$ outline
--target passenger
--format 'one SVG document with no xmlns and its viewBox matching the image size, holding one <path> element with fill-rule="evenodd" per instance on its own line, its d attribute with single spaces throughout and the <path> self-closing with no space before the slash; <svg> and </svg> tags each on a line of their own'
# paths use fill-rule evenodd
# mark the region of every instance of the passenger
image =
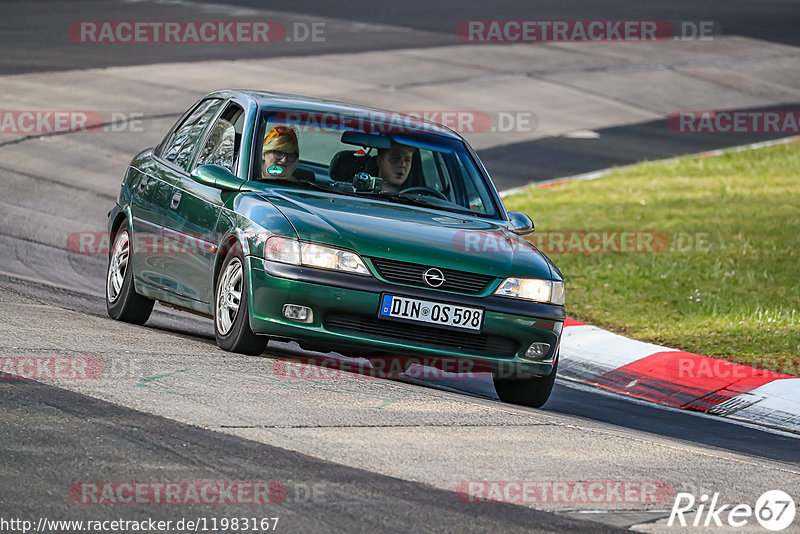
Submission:
<svg viewBox="0 0 800 534">
<path fill-rule="evenodd" d="M 392 141 L 390 149 L 379 149 L 375 160 L 378 168 L 378 176 L 383 179 L 382 191 L 397 193 L 403 186 L 407 180 L 410 172 L 415 148 Z"/>
<path fill-rule="evenodd" d="M 262 149 L 262 179 L 276 179 L 297 180 L 298 178 L 295 174 L 297 167 L 299 155 L 299 145 L 296 130 L 283 126 L 278 126 L 271 129 L 265 137 Z"/>
</svg>

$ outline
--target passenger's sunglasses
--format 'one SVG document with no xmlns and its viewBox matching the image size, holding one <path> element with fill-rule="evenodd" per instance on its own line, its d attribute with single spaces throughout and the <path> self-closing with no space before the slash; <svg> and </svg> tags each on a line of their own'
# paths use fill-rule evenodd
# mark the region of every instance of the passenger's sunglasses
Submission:
<svg viewBox="0 0 800 534">
<path fill-rule="evenodd" d="M 286 152 L 278 150 L 271 150 L 267 152 L 270 152 L 273 156 L 276 161 L 285 159 L 288 161 L 293 161 L 298 158 L 298 154 L 295 152 Z"/>
</svg>

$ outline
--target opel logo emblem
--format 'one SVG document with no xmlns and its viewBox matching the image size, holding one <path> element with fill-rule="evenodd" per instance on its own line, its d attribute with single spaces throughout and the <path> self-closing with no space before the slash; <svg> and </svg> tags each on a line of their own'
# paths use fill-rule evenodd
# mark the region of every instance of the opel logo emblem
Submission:
<svg viewBox="0 0 800 534">
<path fill-rule="evenodd" d="M 432 287 L 436 288 L 441 286 L 445 282 L 445 278 L 443 272 L 436 268 L 429 268 L 424 272 L 422 276 L 425 283 Z"/>
</svg>

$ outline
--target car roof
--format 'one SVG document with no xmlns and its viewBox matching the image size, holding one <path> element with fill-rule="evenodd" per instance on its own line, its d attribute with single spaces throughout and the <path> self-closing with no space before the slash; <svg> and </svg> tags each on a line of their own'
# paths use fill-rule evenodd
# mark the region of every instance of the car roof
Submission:
<svg viewBox="0 0 800 534">
<path fill-rule="evenodd" d="M 399 112 L 338 101 L 290 94 L 263 91 L 245 90 L 221 90 L 207 95 L 227 98 L 237 95 L 244 95 L 253 99 L 261 109 L 288 110 L 296 110 L 323 114 L 327 113 L 342 116 L 363 117 L 366 113 L 371 122 L 382 123 L 402 120 L 405 125 L 412 127 L 418 127 L 421 131 L 454 139 L 463 140 L 461 136 L 449 128 L 431 121 Z"/>
</svg>

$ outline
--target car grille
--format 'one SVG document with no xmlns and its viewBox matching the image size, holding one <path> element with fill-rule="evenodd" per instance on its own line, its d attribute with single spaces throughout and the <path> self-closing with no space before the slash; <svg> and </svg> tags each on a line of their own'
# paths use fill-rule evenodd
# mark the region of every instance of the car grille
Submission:
<svg viewBox="0 0 800 534">
<path fill-rule="evenodd" d="M 423 273 L 432 266 L 427 265 L 403 262 L 374 257 L 370 259 L 382 277 L 389 281 L 407 284 L 432 289 L 423 279 Z M 473 294 L 481 292 L 494 277 L 490 276 L 455 270 L 439 268 L 445 278 L 444 284 L 436 289 Z"/>
<path fill-rule="evenodd" d="M 504 358 L 512 358 L 516 355 L 518 344 L 513 340 L 495 335 L 473 334 L 463 331 L 451 330 L 380 319 L 373 317 L 340 313 L 328 313 L 323 320 L 324 327 L 330 330 L 346 331 L 369 335 L 380 338 L 429 346 L 433 348 L 443 348 L 475 353 L 475 355 Z"/>
</svg>

